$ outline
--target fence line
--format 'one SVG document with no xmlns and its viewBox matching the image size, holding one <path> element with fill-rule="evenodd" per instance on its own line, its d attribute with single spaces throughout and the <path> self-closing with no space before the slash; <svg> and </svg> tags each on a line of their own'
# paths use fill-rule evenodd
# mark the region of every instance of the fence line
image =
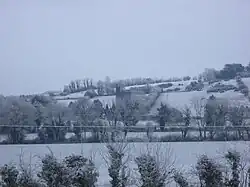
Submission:
<svg viewBox="0 0 250 187">
<path fill-rule="evenodd" d="M 39 128 L 52 128 L 50 127 L 57 128 L 80 128 L 85 131 L 88 132 L 92 132 L 93 130 L 100 131 L 104 130 L 105 128 L 105 131 L 112 131 L 116 130 L 132 132 L 144 132 L 150 130 L 156 132 L 173 132 L 194 131 L 236 131 L 238 130 L 249 131 L 250 134 L 250 125 L 244 126 L 235 127 L 229 126 L 208 126 L 204 127 L 190 126 L 189 127 L 183 126 L 166 126 L 161 128 L 159 125 L 155 126 L 105 126 L 83 126 L 85 125 L 79 126 L 81 125 L 73 126 L 58 126 L 46 125 Z M 17 125 L 9 126 L 11 125 L 0 125 L 0 129 L 2 127 L 9 128 L 38 128 L 40 127 L 29 125 L 25 125 L 21 126 Z"/>
</svg>

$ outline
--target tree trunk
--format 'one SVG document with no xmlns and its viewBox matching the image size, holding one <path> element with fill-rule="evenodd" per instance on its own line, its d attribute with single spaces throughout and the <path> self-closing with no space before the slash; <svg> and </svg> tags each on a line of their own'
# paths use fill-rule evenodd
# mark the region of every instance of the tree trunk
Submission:
<svg viewBox="0 0 250 187">
<path fill-rule="evenodd" d="M 250 187 L 250 167 L 248 170 L 248 187 Z"/>
<path fill-rule="evenodd" d="M 250 140 L 250 134 L 248 130 L 246 130 L 247 134 L 248 140 Z"/>
</svg>

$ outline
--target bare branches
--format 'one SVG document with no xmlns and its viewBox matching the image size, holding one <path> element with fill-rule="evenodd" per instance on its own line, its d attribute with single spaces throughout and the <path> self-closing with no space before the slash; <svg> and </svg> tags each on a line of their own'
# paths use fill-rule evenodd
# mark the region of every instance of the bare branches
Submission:
<svg viewBox="0 0 250 187">
<path fill-rule="evenodd" d="M 202 126 L 203 125 L 202 121 L 203 123 L 202 119 L 204 116 L 204 110 L 206 102 L 206 98 L 202 97 L 194 97 L 191 101 L 191 105 L 193 108 L 195 113 L 193 114 L 196 119 L 198 119 L 197 124 L 198 126 Z"/>
<path fill-rule="evenodd" d="M 174 165 L 175 161 L 173 158 L 173 154 L 171 148 L 167 147 L 162 148 L 160 144 L 147 144 L 146 146 L 146 150 L 143 150 L 140 155 L 135 160 L 135 161 L 137 165 L 139 174 L 140 174 L 139 185 L 142 186 L 155 186 L 160 187 L 171 182 L 173 178 L 175 172 Z"/>
<path fill-rule="evenodd" d="M 110 184 L 111 182 L 112 187 L 124 187 L 128 185 L 130 177 L 131 177 L 130 173 L 131 173 L 130 169 L 128 165 L 129 161 L 131 160 L 131 156 L 129 147 L 127 143 L 125 142 L 117 142 L 115 143 L 110 143 L 106 144 L 106 147 L 108 152 L 103 154 L 104 153 L 100 152 L 103 159 L 108 167 L 108 172 L 111 179 Z"/>
</svg>

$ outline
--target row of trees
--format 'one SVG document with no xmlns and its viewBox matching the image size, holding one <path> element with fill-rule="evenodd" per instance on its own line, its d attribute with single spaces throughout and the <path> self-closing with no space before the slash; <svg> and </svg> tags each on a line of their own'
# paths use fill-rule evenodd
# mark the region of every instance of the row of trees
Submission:
<svg viewBox="0 0 250 187">
<path fill-rule="evenodd" d="M 93 101 L 86 99 L 82 99 L 70 104 L 68 108 L 59 104 L 52 100 L 49 100 L 45 97 L 35 96 L 30 101 L 26 101 L 24 98 L 6 98 L 2 97 L 0 104 L 1 109 L 0 112 L 0 124 L 5 126 L 0 127 L 1 133 L 8 134 L 9 143 L 21 143 L 24 139 L 25 132 L 37 132 L 39 136 L 40 141 L 44 143 L 53 141 L 63 141 L 66 133 L 70 130 L 72 121 L 77 122 L 77 127 L 73 128 L 74 131 L 78 140 L 80 140 L 83 126 L 108 126 L 113 127 L 117 126 L 120 121 L 126 126 L 135 125 L 139 119 L 140 114 L 139 105 L 138 103 L 127 103 L 126 108 L 116 108 L 115 103 L 111 107 L 107 105 L 105 106 L 98 100 Z"/>
<path fill-rule="evenodd" d="M 104 81 L 100 80 L 95 83 L 93 83 L 93 79 L 85 78 L 87 79 L 80 80 L 76 80 L 72 81 L 67 85 L 64 86 L 64 89 L 62 94 L 67 94 L 72 93 L 89 90 L 90 89 L 97 89 L 98 95 L 112 95 L 115 93 L 115 89 L 117 84 L 121 86 L 122 87 L 138 85 L 147 85 L 157 83 L 165 82 L 169 82 L 186 81 L 191 80 L 191 76 L 185 76 L 182 78 L 176 78 L 162 79 L 142 78 L 134 78 L 121 80 L 117 80 L 111 81 L 111 79 L 107 76 Z"/>
<path fill-rule="evenodd" d="M 121 80 L 117 80 L 111 81 L 111 80 L 107 75 L 104 81 L 100 80 L 95 83 L 94 83 L 92 78 L 79 79 L 72 81 L 67 85 L 65 85 L 64 90 L 64 94 L 73 93 L 83 91 L 85 91 L 89 89 L 97 89 L 100 96 L 101 95 L 107 95 L 114 94 L 114 89 L 116 86 L 118 84 L 125 87 L 125 86 L 144 85 L 165 82 L 170 82 L 185 81 L 193 79 L 194 80 L 214 81 L 217 80 L 226 80 L 233 79 L 237 76 L 246 77 L 250 77 L 250 63 L 246 66 L 243 65 L 238 63 L 234 63 L 230 64 L 225 64 L 222 70 L 217 70 L 210 68 L 206 68 L 204 72 L 198 76 L 198 78 L 194 77 L 192 78 L 189 76 L 185 76 L 181 78 L 176 78 L 176 77 L 167 79 L 163 79 L 141 78 L 134 78 Z"/>
<path fill-rule="evenodd" d="M 61 105 L 51 100 L 39 96 L 35 96 L 29 101 L 25 101 L 24 98 L 17 98 L 13 99 L 7 98 L 0 99 L 0 124 L 5 126 L 1 127 L 1 132 L 9 135 L 9 143 L 20 143 L 24 141 L 25 133 L 30 132 L 34 132 L 38 133 L 40 143 L 61 142 L 65 140 L 66 133 L 70 131 L 75 133 L 77 142 L 81 141 L 84 126 L 97 126 L 106 127 L 129 126 L 134 126 L 141 118 L 144 113 L 142 113 L 140 103 L 127 103 L 124 108 L 117 108 L 114 103 L 111 107 L 107 105 L 105 106 L 98 100 L 93 101 L 86 99 L 81 99 L 76 102 L 72 103 L 67 107 Z M 200 138 L 206 138 L 207 132 L 203 131 L 204 127 L 229 126 L 238 127 L 246 125 L 246 121 L 245 119 L 249 117 L 249 108 L 242 106 L 230 106 L 227 100 L 224 100 L 211 96 L 208 100 L 196 98 L 192 102 L 192 108 L 187 107 L 182 110 L 175 109 L 166 104 L 161 104 L 157 111 L 157 115 L 155 117 L 158 121 L 162 130 L 169 124 L 181 124 L 185 127 L 193 126 L 196 121 L 196 126 L 200 128 Z M 105 130 L 96 129 L 93 133 L 96 137 L 97 141 L 101 141 L 100 137 L 104 136 Z M 215 128 L 208 131 L 210 139 L 213 139 L 216 134 Z M 243 132 L 238 131 L 238 138 L 243 139 Z M 111 137 L 113 142 L 115 138 L 115 133 L 114 132 Z M 188 131 L 184 131 L 183 135 L 185 139 Z M 72 121 L 75 121 L 76 127 L 72 127 Z M 248 138 L 250 138 L 250 132 L 247 131 Z M 125 136 L 128 134 L 125 131 Z"/>
<path fill-rule="evenodd" d="M 183 175 L 182 171 L 174 167 L 175 162 L 172 154 L 170 148 L 164 148 L 164 150 L 158 146 L 152 149 L 148 145 L 146 150 L 133 159 L 130 154 L 127 154 L 128 150 L 128 144 L 124 143 L 106 144 L 107 152 L 101 154 L 108 167 L 108 172 L 110 179 L 110 187 L 123 187 L 135 185 L 142 187 L 164 187 L 170 184 L 182 187 L 233 187 L 246 186 L 250 187 L 250 170 L 249 161 L 240 155 L 240 153 L 234 150 L 228 150 L 223 156 L 223 162 L 218 162 L 213 158 L 203 155 L 199 156 L 196 165 L 191 171 L 192 180 L 188 180 L 187 175 Z M 93 156 L 88 159 L 81 155 L 73 155 L 65 157 L 62 161 L 60 161 L 51 153 L 42 158 L 41 170 L 37 173 L 33 172 L 31 166 L 27 167 L 24 162 L 20 162 L 19 171 L 16 166 L 11 164 L 7 164 L 0 168 L 1 186 L 6 187 L 64 187 L 68 186 L 75 187 L 95 187 L 98 180 L 99 174 L 98 170 L 94 164 Z M 135 171 L 130 168 L 132 161 L 137 167 Z"/>
<path fill-rule="evenodd" d="M 163 130 L 168 123 L 173 123 L 173 118 L 175 122 L 182 122 L 187 127 L 191 125 L 195 125 L 200 128 L 200 138 L 206 138 L 207 133 L 204 127 L 215 127 L 217 126 L 222 127 L 231 126 L 235 127 L 239 127 L 247 125 L 246 119 L 249 118 L 249 108 L 241 105 L 237 105 L 233 106 L 229 104 L 228 100 L 224 99 L 219 99 L 212 95 L 208 100 L 201 98 L 196 98 L 192 99 L 193 113 L 191 112 L 191 108 L 187 107 L 182 111 L 174 110 L 167 105 L 162 103 L 158 111 L 158 121 L 162 130 Z M 211 140 L 216 134 L 216 129 L 212 129 L 208 131 Z M 238 137 L 243 140 L 243 133 L 238 129 Z M 247 137 L 250 138 L 250 134 L 247 130 Z M 187 134 L 186 130 L 184 133 L 184 139 Z M 191 124 L 195 119 L 196 124 Z M 224 134 L 225 138 L 226 138 L 227 134 Z M 201 131 L 204 130 L 204 132 Z"/>
</svg>

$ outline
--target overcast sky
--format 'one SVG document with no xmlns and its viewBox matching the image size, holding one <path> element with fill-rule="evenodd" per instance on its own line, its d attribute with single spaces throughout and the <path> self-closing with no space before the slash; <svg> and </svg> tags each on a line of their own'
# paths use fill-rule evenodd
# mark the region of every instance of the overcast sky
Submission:
<svg viewBox="0 0 250 187">
<path fill-rule="evenodd" d="M 196 75 L 206 67 L 220 68 L 226 63 L 236 62 L 246 64 L 250 61 L 250 0 L 244 0 L 152 0 L 98 0 L 64 0 L 22 0 L 0 0 L 0 94 L 27 94 L 62 89 L 63 85 L 74 79 L 90 77 L 96 80 L 101 79 L 108 75 L 113 79 L 119 79 L 131 77 L 167 77 L 189 75 Z"/>
</svg>

